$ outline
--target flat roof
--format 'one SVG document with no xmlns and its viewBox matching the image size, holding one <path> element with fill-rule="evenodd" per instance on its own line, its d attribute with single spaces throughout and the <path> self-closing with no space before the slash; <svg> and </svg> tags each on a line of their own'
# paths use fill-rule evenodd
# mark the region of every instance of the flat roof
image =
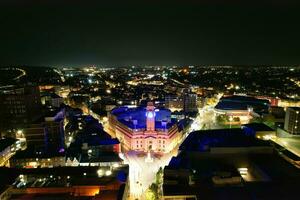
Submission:
<svg viewBox="0 0 300 200">
<path fill-rule="evenodd" d="M 14 144 L 17 140 L 13 138 L 3 138 L 5 139 L 0 139 L 0 152 L 1 152 L 8 147 Z"/>
<path fill-rule="evenodd" d="M 219 101 L 217 105 L 216 104 L 215 109 L 224 110 L 248 110 L 249 107 L 253 107 L 254 111 L 259 112 L 266 112 L 270 104 L 269 100 L 257 99 L 253 97 L 245 96 L 238 96 L 234 95 L 232 96 L 226 97 L 222 97 Z"/>
<path fill-rule="evenodd" d="M 180 166 L 168 166 L 164 168 L 172 171 L 170 172 L 164 172 L 164 178 L 163 192 L 165 196 L 179 195 L 194 195 L 198 198 L 209 199 L 275 199 L 292 199 L 298 196 L 298 191 L 296 186 L 300 184 L 300 170 L 280 157 L 276 152 L 269 153 L 242 155 L 224 154 L 220 155 L 210 154 L 187 155 L 183 153 Z M 240 176 L 245 180 L 237 185 L 215 185 L 212 181 L 212 177 L 219 173 L 230 172 L 231 173 L 242 167 L 248 169 L 247 177 Z M 183 169 L 189 170 L 189 174 L 180 178 L 179 173 Z M 189 185 L 188 179 L 184 181 L 190 174 L 194 185 Z M 173 184 L 172 180 L 178 181 Z M 171 179 L 171 183 L 167 181 Z M 230 165 L 233 169 L 231 171 Z"/>
<path fill-rule="evenodd" d="M 231 129 L 226 129 L 206 130 L 196 131 L 189 134 L 188 136 L 179 147 L 179 150 L 204 152 L 209 150 L 209 148 L 214 147 L 246 147 L 265 146 L 269 146 L 269 142 L 256 139 L 255 137 L 247 135 L 241 128 L 235 128 Z"/>
<path fill-rule="evenodd" d="M 36 158 L 43 158 L 60 157 L 64 157 L 65 155 L 65 153 L 64 152 L 60 153 L 57 151 L 51 151 L 43 152 L 40 154 L 36 153 L 36 149 L 32 146 L 30 146 L 23 150 L 17 151 L 15 155 L 11 158 L 14 159 L 19 159 Z"/>
<path fill-rule="evenodd" d="M 22 174 L 27 176 L 27 182 L 26 187 L 66 187 L 68 182 L 72 185 L 93 185 L 108 184 L 118 182 L 122 182 L 126 181 L 128 175 L 129 169 L 129 165 L 123 165 L 113 170 L 112 169 L 112 174 L 108 176 L 103 176 L 99 177 L 97 171 L 99 170 L 99 166 L 89 166 L 67 167 L 41 168 L 32 168 L 28 169 L 22 168 L 8 168 L 4 167 L 0 168 L 0 174 L 3 174 L 6 179 L 10 178 L 10 180 L 16 180 L 17 177 Z M 110 169 L 107 167 L 101 167 L 104 171 Z M 9 182 L 5 181 L 4 184 L 12 184 L 13 181 Z"/>
<path fill-rule="evenodd" d="M 254 130 L 255 131 L 273 131 L 275 130 L 263 123 L 251 123 L 249 124 L 243 124 L 242 127 L 250 128 Z"/>
</svg>

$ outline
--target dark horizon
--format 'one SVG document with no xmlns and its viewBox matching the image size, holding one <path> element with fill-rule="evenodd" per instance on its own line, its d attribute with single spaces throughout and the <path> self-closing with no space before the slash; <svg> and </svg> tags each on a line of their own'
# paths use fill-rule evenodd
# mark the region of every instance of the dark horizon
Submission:
<svg viewBox="0 0 300 200">
<path fill-rule="evenodd" d="M 107 3 L 103 4 L 81 3 L 68 4 L 69 1 L 63 1 L 64 4 L 36 4 L 35 0 L 27 4 L 14 1 L 10 3 L 2 3 L 0 10 L 0 22 L 2 26 L 0 34 L 0 66 L 26 65 L 41 66 L 76 66 L 93 65 L 116 66 L 141 65 L 300 65 L 300 28 L 297 23 L 300 17 L 297 4 L 281 3 L 277 1 L 272 4 L 251 2 L 247 4 L 235 3 L 239 1 L 231 1 L 227 4 L 221 1 L 207 2 L 209 1 L 167 2 L 160 4 L 156 1 L 149 3 L 149 1 L 142 3 Z"/>
</svg>

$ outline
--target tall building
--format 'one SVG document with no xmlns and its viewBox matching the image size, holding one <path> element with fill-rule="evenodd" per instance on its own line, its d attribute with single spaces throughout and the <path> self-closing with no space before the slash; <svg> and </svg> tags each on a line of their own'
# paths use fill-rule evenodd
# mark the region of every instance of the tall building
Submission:
<svg viewBox="0 0 300 200">
<path fill-rule="evenodd" d="M 18 128 L 22 128 L 24 124 L 28 124 L 38 119 L 41 115 L 41 104 L 39 88 L 34 86 L 30 86 L 18 87 L 13 86 L 11 87 L 6 87 L 1 89 L 0 94 L 0 129 Z"/>
<path fill-rule="evenodd" d="M 165 96 L 165 103 L 166 107 L 173 111 L 176 110 L 183 110 L 184 113 L 191 113 L 196 112 L 198 111 L 197 107 L 197 94 L 192 92 L 188 89 L 183 89 L 181 95 L 169 94 Z"/>
<path fill-rule="evenodd" d="M 296 135 L 300 135 L 300 107 L 289 107 L 288 109 L 287 107 L 285 118 L 284 129 L 290 133 L 291 134 Z"/>
<path fill-rule="evenodd" d="M 197 94 L 190 91 L 191 90 L 185 89 L 183 92 L 183 111 L 186 113 L 196 112 L 198 111 L 197 106 Z"/>
<path fill-rule="evenodd" d="M 182 97 L 180 97 L 174 94 L 172 95 L 173 94 L 169 94 L 165 96 L 165 106 L 169 109 L 173 111 L 176 110 L 182 110 L 183 108 L 183 101 Z"/>
<path fill-rule="evenodd" d="M 37 152 L 38 151 L 54 151 L 58 152 L 64 148 L 64 109 L 60 110 L 61 111 L 46 114 L 46 116 L 42 120 L 37 123 L 33 123 L 22 129 L 25 137 L 26 139 L 27 146 L 34 146 Z"/>
</svg>

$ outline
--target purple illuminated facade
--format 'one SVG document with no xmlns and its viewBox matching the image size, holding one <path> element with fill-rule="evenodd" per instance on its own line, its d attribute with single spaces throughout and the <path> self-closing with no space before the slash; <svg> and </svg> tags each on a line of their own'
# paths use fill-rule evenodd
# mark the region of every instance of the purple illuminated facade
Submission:
<svg viewBox="0 0 300 200">
<path fill-rule="evenodd" d="M 182 135 L 179 131 L 176 121 L 171 119 L 171 111 L 167 109 L 156 109 L 152 102 L 148 102 L 147 107 L 138 107 L 134 108 L 126 107 L 120 107 L 113 110 L 112 111 L 109 116 L 109 121 L 111 129 L 115 132 L 116 136 L 127 150 L 147 151 L 149 150 L 151 151 L 165 153 L 171 151 L 178 143 L 181 139 Z"/>
</svg>

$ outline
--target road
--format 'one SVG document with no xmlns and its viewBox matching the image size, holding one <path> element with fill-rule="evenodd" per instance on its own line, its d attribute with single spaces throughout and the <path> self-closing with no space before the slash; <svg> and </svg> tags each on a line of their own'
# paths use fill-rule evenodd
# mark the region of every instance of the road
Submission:
<svg viewBox="0 0 300 200">
<path fill-rule="evenodd" d="M 198 130 L 217 129 L 222 128 L 222 126 L 218 125 L 214 111 L 213 106 L 204 106 L 204 107 L 199 109 L 199 113 L 195 119 L 192 124 L 189 132 L 195 131 Z"/>
<path fill-rule="evenodd" d="M 14 78 L 13 79 L 13 80 L 17 80 L 24 76 L 26 76 L 26 71 L 20 68 L 5 68 L 1 70 L 13 70 L 18 71 L 21 73 L 19 75 Z"/>
<path fill-rule="evenodd" d="M 162 167 L 162 168 L 168 164 L 173 156 L 176 156 L 178 152 L 178 147 L 177 147 L 172 151 L 170 152 L 165 154 L 161 157 L 155 157 L 152 152 L 151 157 L 153 158 L 153 162 L 146 162 L 145 157 L 146 159 L 146 155 L 142 156 L 137 152 L 135 151 L 129 151 L 125 153 L 125 163 L 130 165 L 129 166 L 129 174 L 130 190 L 131 200 L 135 200 L 136 199 L 141 200 L 145 200 L 145 195 L 146 191 L 153 182 L 155 182 L 155 176 L 160 167 Z"/>
<path fill-rule="evenodd" d="M 149 187 L 155 180 L 155 176 L 160 167 L 164 168 L 170 161 L 172 157 L 178 155 L 178 150 L 180 143 L 170 152 L 165 154 L 161 157 L 156 159 L 152 153 L 153 162 L 145 162 L 146 155 L 140 157 L 138 152 L 132 151 L 125 152 L 125 163 L 130 165 L 129 172 L 129 177 L 131 200 L 144 200 L 145 198 L 146 191 Z M 200 110 L 198 116 L 194 120 L 192 124 L 190 129 L 186 133 L 185 137 L 187 137 L 189 133 L 196 130 L 206 129 L 221 128 L 216 123 L 214 111 L 212 106 L 206 106 Z M 104 126 L 106 130 L 106 125 L 104 125 Z"/>
<path fill-rule="evenodd" d="M 275 138 L 271 140 L 273 141 L 279 145 L 285 148 L 291 152 L 295 154 L 300 157 L 300 139 L 299 137 L 283 138 L 275 137 Z"/>
</svg>

